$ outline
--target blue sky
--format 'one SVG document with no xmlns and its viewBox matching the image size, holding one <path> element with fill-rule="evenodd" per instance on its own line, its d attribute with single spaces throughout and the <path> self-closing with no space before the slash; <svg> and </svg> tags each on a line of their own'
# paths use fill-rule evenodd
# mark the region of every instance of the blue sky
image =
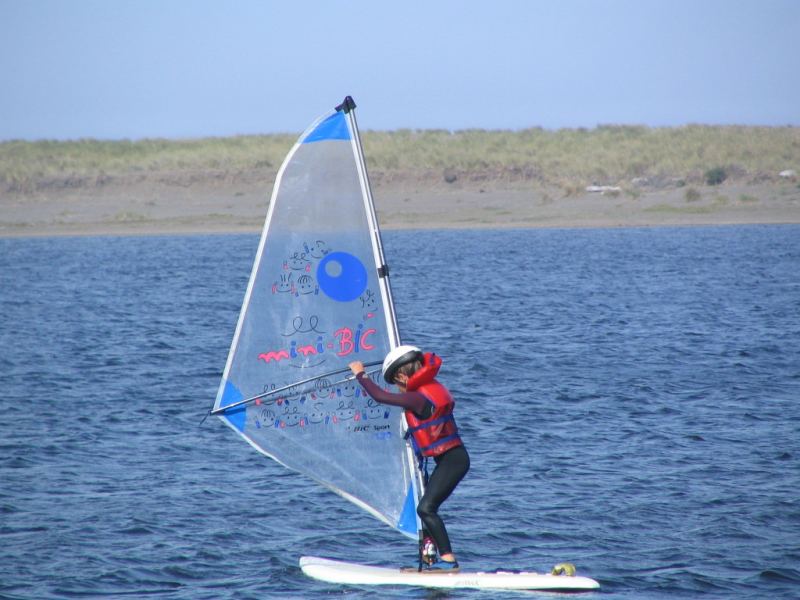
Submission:
<svg viewBox="0 0 800 600">
<path fill-rule="evenodd" d="M 483 0 L 479 1 L 281 0 L 0 0 L 0 140 L 97 138 L 108 139 L 155 137 L 177 138 L 285 132 L 300 133 L 313 119 L 349 94 L 356 99 L 361 129 L 435 128 L 450 129 L 478 128 L 497 129 L 584 127 L 615 123 L 672 126 L 690 123 L 723 124 L 800 125 L 800 0 Z"/>
</svg>

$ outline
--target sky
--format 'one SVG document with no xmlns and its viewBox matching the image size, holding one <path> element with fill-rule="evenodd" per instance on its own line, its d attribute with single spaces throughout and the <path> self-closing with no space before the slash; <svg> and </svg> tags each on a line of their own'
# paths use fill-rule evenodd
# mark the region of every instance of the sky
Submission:
<svg viewBox="0 0 800 600">
<path fill-rule="evenodd" d="M 180 138 L 302 132 L 308 124 L 348 95 L 354 96 L 361 130 L 575 128 L 611 124 L 674 126 L 689 124 L 800 125 L 800 0 L 405 0 L 398 2 L 371 0 L 0 0 L 0 140 Z"/>
</svg>

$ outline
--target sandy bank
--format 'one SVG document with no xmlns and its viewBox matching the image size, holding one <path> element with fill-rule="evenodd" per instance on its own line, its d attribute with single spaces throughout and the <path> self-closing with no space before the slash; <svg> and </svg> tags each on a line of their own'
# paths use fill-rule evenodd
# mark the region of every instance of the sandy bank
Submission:
<svg viewBox="0 0 800 600">
<path fill-rule="evenodd" d="M 794 181 L 774 183 L 642 189 L 600 193 L 583 192 L 566 196 L 561 189 L 487 182 L 479 184 L 429 185 L 424 183 L 378 184 L 373 190 L 379 218 L 383 229 L 420 228 L 590 227 L 617 227 L 800 223 L 800 186 Z M 112 235 L 256 232 L 262 227 L 273 182 L 221 182 L 214 184 L 177 185 L 161 182 L 144 181 L 132 184 L 95 186 L 49 190 L 45 193 L 23 194 L 4 193 L 0 198 L 0 236 Z"/>
</svg>

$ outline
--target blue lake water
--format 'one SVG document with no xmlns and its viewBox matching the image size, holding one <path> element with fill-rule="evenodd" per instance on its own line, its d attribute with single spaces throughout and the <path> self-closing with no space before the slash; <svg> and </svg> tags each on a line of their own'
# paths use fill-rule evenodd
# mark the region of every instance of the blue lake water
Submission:
<svg viewBox="0 0 800 600">
<path fill-rule="evenodd" d="M 384 235 L 402 338 L 443 355 L 442 379 L 456 395 L 458 420 L 472 458 L 472 470 L 443 509 L 459 559 L 469 569 L 508 567 L 545 570 L 564 560 L 601 582 L 601 591 L 584 597 L 633 598 L 799 598 L 800 587 L 800 226 L 637 229 L 388 232 Z M 262 457 L 216 419 L 199 422 L 212 403 L 231 340 L 258 239 L 256 235 L 0 239 L 0 598 L 134 597 L 139 598 L 312 598 L 329 595 L 357 598 L 431 598 L 425 589 L 343 587 L 309 580 L 296 565 L 303 553 L 391 566 L 414 562 L 416 546 L 332 493 Z M 433 598 L 517 598 L 517 594 L 451 591 Z"/>
</svg>

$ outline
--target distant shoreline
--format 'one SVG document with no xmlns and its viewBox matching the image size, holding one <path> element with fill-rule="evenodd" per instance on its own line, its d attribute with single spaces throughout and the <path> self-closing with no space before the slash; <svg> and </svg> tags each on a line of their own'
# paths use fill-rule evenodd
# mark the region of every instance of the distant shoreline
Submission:
<svg viewBox="0 0 800 600">
<path fill-rule="evenodd" d="M 671 128 L 613 125 L 587 129 L 496 131 L 399 130 L 362 132 L 363 144 L 378 217 L 383 229 L 525 227 L 640 227 L 800 222 L 800 127 L 717 126 L 695 125 Z M 12 141 L 0 143 L 0 236 L 105 235 L 260 232 L 278 168 L 297 137 L 291 134 L 185 140 L 130 140 Z"/>
<path fill-rule="evenodd" d="M 372 189 L 382 229 L 580 228 L 601 228 L 800 223 L 800 187 L 793 181 L 756 184 L 726 183 L 715 186 L 687 186 L 655 190 L 586 192 L 565 195 L 560 189 L 483 181 L 480 186 L 458 183 L 449 186 L 417 184 L 379 184 Z M 0 218 L 0 237 L 256 233 L 263 227 L 272 182 L 227 183 L 179 186 L 163 182 L 144 180 L 134 184 L 63 188 L 43 194 L 3 194 Z"/>
</svg>

